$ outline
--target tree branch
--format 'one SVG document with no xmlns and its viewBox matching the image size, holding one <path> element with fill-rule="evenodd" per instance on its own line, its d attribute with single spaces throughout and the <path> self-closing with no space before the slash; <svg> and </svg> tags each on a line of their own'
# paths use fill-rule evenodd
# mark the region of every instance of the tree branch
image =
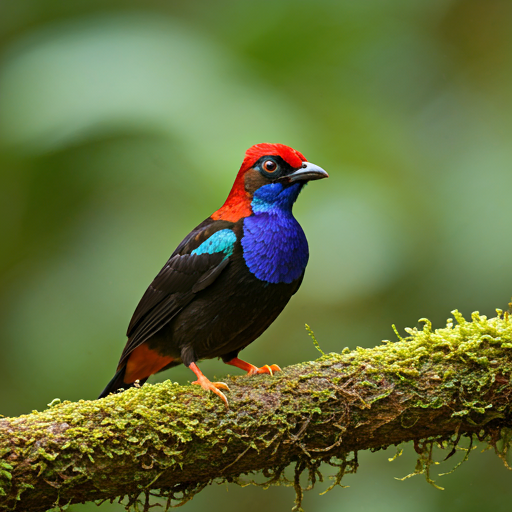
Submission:
<svg viewBox="0 0 512 512">
<path fill-rule="evenodd" d="M 134 389 L 96 401 L 67 402 L 21 417 L 0 419 L 0 510 L 22 510 L 41 511 L 57 505 L 127 496 L 132 503 L 138 495 L 159 489 L 158 494 L 168 497 L 168 504 L 187 499 L 215 478 L 236 481 L 241 474 L 263 470 L 270 483 L 280 481 L 286 466 L 296 461 L 294 484 L 300 497 L 299 473 L 307 469 L 312 483 L 317 478 L 320 461 L 336 461 L 341 468 L 339 475 L 357 468 L 357 458 L 348 459 L 348 453 L 378 448 L 413 440 L 428 477 L 429 455 L 433 441 L 455 446 L 461 436 L 477 436 L 495 446 L 511 424 L 512 322 L 507 313 L 488 319 L 475 313 L 469 323 L 454 311 L 456 323 L 433 332 L 427 320 L 422 330 L 408 329 L 409 337 L 368 349 L 344 350 L 342 354 L 328 354 L 315 361 L 292 366 L 273 376 L 231 377 L 230 409 L 226 410 L 218 397 L 208 395 L 197 386 L 177 386 L 170 382 Z"/>
</svg>

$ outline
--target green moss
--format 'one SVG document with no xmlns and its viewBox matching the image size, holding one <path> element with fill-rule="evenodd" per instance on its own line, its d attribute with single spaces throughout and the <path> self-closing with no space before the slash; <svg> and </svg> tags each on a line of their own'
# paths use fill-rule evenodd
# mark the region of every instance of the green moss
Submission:
<svg viewBox="0 0 512 512">
<path fill-rule="evenodd" d="M 11 486 L 12 475 L 13 474 L 9 471 L 13 469 L 13 466 L 4 461 L 0 461 L 0 496 L 6 496 Z"/>
<path fill-rule="evenodd" d="M 371 412 L 387 405 L 393 396 L 399 396 L 407 413 L 399 416 L 397 426 L 409 431 L 418 423 L 419 411 L 451 411 L 444 421 L 484 428 L 482 437 L 497 448 L 502 432 L 486 428 L 489 423 L 506 417 L 510 410 L 508 402 L 492 402 L 494 392 L 509 390 L 512 368 L 512 324 L 508 314 L 498 311 L 498 317 L 489 319 L 475 312 L 467 322 L 457 310 L 444 328 L 435 330 L 427 319 L 421 319 L 422 327 L 406 329 L 407 336 L 369 349 L 343 350 L 342 354 L 325 354 L 316 361 L 299 364 L 275 375 L 231 378 L 232 393 L 237 397 L 231 409 L 226 410 L 218 398 L 194 386 L 180 386 L 169 381 L 152 386 L 148 385 L 97 401 L 64 402 L 52 401 L 48 410 L 15 419 L 25 427 L 18 435 L 17 460 L 31 460 L 27 479 L 15 487 L 18 498 L 41 479 L 52 482 L 62 496 L 77 483 L 89 482 L 93 492 L 109 494 L 110 478 L 131 484 L 129 502 L 133 504 L 140 490 L 151 488 L 169 471 L 180 474 L 192 460 L 211 470 L 212 477 L 236 479 L 236 475 L 222 476 L 242 456 L 248 461 L 262 453 L 272 458 L 282 446 L 300 447 L 293 457 L 297 462 L 294 481 L 287 481 L 297 489 L 300 473 L 307 470 L 310 483 L 321 478 L 318 467 L 322 460 L 341 468 L 334 478 L 334 485 L 339 485 L 343 474 L 357 468 L 357 457 L 350 460 L 342 445 L 350 428 L 368 424 Z M 106 476 L 105 472 L 90 470 L 91 466 L 124 459 L 140 461 L 139 470 L 129 475 Z M 188 482 L 160 491 L 172 501 L 187 500 L 209 482 Z M 17 462 L 0 462 L 0 496 L 11 493 Z M 415 474 L 425 474 L 429 483 L 433 440 L 425 440 L 418 448 L 421 454 Z M 285 483 L 282 462 L 269 463 L 267 484 Z M 497 454 L 506 453 L 510 440 L 504 441 Z M 0 446 L 0 455 L 5 458 L 11 451 Z M 380 415 L 380 426 L 392 420 Z M 458 439 L 454 439 L 447 447 L 457 446 Z M 272 402 L 274 392 L 280 401 Z M 446 439 L 434 440 L 442 444 Z"/>
</svg>

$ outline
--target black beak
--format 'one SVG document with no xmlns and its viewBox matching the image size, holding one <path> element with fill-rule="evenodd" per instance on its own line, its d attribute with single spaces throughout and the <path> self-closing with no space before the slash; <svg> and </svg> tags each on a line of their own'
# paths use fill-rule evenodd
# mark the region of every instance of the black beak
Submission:
<svg viewBox="0 0 512 512">
<path fill-rule="evenodd" d="M 297 170 L 292 173 L 285 176 L 281 179 L 291 182 L 316 180 L 330 177 L 329 176 L 328 173 L 320 167 L 316 165 L 309 162 L 304 162 L 301 168 Z"/>
</svg>

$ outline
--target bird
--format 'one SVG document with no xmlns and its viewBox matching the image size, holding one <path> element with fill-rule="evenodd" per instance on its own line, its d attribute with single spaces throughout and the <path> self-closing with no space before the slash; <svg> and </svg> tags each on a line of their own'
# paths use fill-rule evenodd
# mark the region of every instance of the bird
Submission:
<svg viewBox="0 0 512 512">
<path fill-rule="evenodd" d="M 116 373 L 98 398 L 145 383 L 149 376 L 184 363 L 198 378 L 193 383 L 216 394 L 229 408 L 227 397 L 221 390 L 230 390 L 224 382 L 211 382 L 198 368 L 197 361 L 219 357 L 225 363 L 242 369 L 249 375 L 274 373 L 282 369 L 276 364 L 258 367 L 238 358 L 238 353 L 260 336 L 275 320 L 301 285 L 309 257 L 308 243 L 303 230 L 293 215 L 292 206 L 308 181 L 328 178 L 328 172 L 307 160 L 301 153 L 283 144 L 261 143 L 248 149 L 225 203 L 185 237 L 147 289 L 137 306 L 127 329 L 128 340 L 119 360 Z"/>
</svg>

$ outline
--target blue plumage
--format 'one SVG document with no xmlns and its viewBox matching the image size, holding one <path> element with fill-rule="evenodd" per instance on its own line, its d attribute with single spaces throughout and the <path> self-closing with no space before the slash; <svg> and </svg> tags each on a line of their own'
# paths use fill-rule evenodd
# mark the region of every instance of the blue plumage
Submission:
<svg viewBox="0 0 512 512">
<path fill-rule="evenodd" d="M 198 247 L 190 253 L 193 255 L 211 254 L 224 252 L 226 258 L 232 255 L 234 249 L 234 245 L 237 239 L 235 233 L 230 229 L 225 229 L 218 231 L 211 236 Z"/>
<path fill-rule="evenodd" d="M 271 183 L 256 190 L 251 204 L 253 215 L 245 218 L 243 223 L 244 235 L 241 241 L 243 249 L 243 256 L 248 268 L 258 279 L 270 283 L 284 283 L 288 284 L 299 278 L 305 270 L 309 255 L 307 240 L 301 227 L 292 214 L 292 207 L 302 188 L 304 183 L 297 183 L 287 187 L 280 183 Z"/>
</svg>

